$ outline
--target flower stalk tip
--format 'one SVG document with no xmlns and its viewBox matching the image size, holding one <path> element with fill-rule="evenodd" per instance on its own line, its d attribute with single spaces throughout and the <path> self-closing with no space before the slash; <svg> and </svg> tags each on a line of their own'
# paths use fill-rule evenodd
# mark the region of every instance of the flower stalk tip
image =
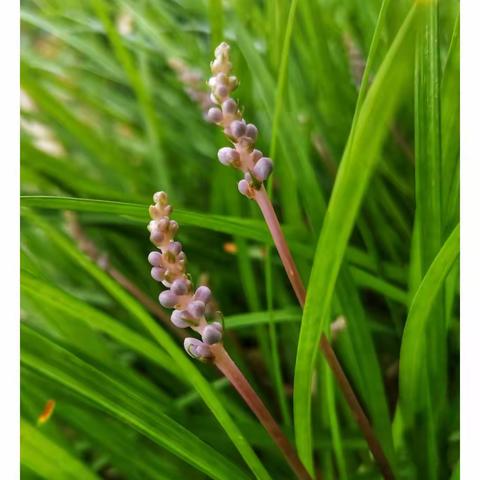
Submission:
<svg viewBox="0 0 480 480">
<path fill-rule="evenodd" d="M 212 77 L 207 81 L 211 91 L 210 99 L 216 106 L 210 108 L 207 113 L 207 119 L 221 127 L 226 135 L 232 143 L 234 147 L 222 147 L 218 153 L 218 159 L 222 164 L 238 169 L 244 173 L 244 178 L 239 182 L 238 187 L 239 192 L 251 199 L 255 198 L 256 193 L 271 174 L 273 167 L 273 162 L 268 157 L 264 157 L 260 150 L 255 149 L 255 144 L 258 134 L 258 128 L 253 124 L 245 121 L 236 101 L 230 96 L 238 85 L 238 78 L 230 74 L 232 67 L 229 56 L 230 47 L 226 42 L 222 42 L 215 50 L 215 58 L 211 64 Z"/>
</svg>

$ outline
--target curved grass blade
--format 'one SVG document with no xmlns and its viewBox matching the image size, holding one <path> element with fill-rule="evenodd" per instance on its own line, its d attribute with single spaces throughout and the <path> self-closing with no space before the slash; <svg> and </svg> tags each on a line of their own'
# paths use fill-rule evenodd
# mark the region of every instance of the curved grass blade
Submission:
<svg viewBox="0 0 480 480">
<path fill-rule="evenodd" d="M 21 206 L 28 207 L 36 207 L 49 209 L 68 210 L 109 214 L 135 221 L 144 224 L 148 222 L 148 216 L 143 205 L 139 204 L 101 200 L 48 196 L 21 196 Z M 180 209 L 175 209 L 176 220 L 183 225 L 204 228 L 217 232 L 232 235 L 236 235 L 272 245 L 273 241 L 268 230 L 262 221 L 229 216 L 199 213 Z M 311 259 L 312 249 L 298 241 L 291 243 L 292 250 L 300 256 Z"/>
<path fill-rule="evenodd" d="M 63 348 L 35 332 L 30 327 L 22 326 L 22 363 L 32 369 L 37 371 L 92 401 L 106 411 L 132 426 L 171 452 L 214 478 L 223 479 L 232 473 L 242 479 L 248 478 L 239 468 L 190 432 L 163 413 L 154 403 L 109 377 Z"/>
<path fill-rule="evenodd" d="M 30 423 L 22 418 L 20 421 L 21 464 L 27 467 L 38 475 L 44 478 L 55 478 L 59 480 L 66 480 L 74 478 L 81 478 L 85 480 L 99 480 L 99 477 L 80 460 L 63 447 L 59 445 Z"/>
<path fill-rule="evenodd" d="M 318 242 L 307 294 L 298 348 L 295 373 L 294 404 L 295 429 L 298 451 L 303 462 L 313 472 L 311 424 L 311 387 L 319 340 L 327 322 L 336 281 L 358 210 L 377 162 L 379 152 L 394 110 L 408 82 L 409 74 L 408 65 L 412 65 L 411 48 L 415 24 L 415 14 L 416 10 L 414 6 L 405 20 L 384 60 L 361 108 L 355 127 L 351 133 L 349 142 L 350 146 L 343 157 Z"/>
<path fill-rule="evenodd" d="M 444 232 L 449 230 L 458 222 L 459 212 L 459 200 L 460 176 L 459 172 L 460 136 L 460 49 L 460 19 L 458 13 L 441 82 L 441 128 L 442 180 L 442 212 L 444 220 Z"/>
<path fill-rule="evenodd" d="M 418 402 L 418 395 L 420 378 L 425 368 L 424 356 L 426 347 L 426 340 L 425 335 L 429 322 L 435 321 L 430 314 L 443 283 L 459 254 L 460 229 L 458 224 L 443 245 L 424 277 L 412 301 L 409 311 L 402 340 L 400 355 L 400 369 L 399 378 L 402 413 L 406 422 L 408 421 L 423 402 Z"/>
<path fill-rule="evenodd" d="M 434 0 L 427 2 L 419 2 L 418 14 L 420 26 L 417 33 L 416 50 L 414 102 L 415 123 L 415 219 L 418 230 L 418 262 L 420 278 L 424 276 L 441 247 L 443 238 L 444 213 L 442 209 L 442 164 L 441 143 L 440 83 L 439 20 L 439 0 Z M 445 290 L 442 285 L 442 293 L 438 296 L 430 311 L 431 321 L 427 322 L 427 331 L 420 339 L 428 338 L 428 349 L 424 350 L 427 367 L 420 370 L 421 379 L 421 394 L 417 396 L 418 403 L 415 407 L 421 414 L 416 423 L 415 442 L 427 445 L 426 453 L 418 455 L 414 443 L 411 449 L 420 477 L 433 479 L 438 477 L 440 458 L 435 440 L 440 427 L 436 413 L 443 407 L 447 387 L 446 366 Z M 404 413 L 407 426 L 411 421 L 408 410 Z"/>
<path fill-rule="evenodd" d="M 149 359 L 175 376 L 182 378 L 178 371 L 172 363 L 170 357 L 162 350 L 149 340 L 113 319 L 104 313 L 90 306 L 86 303 L 78 300 L 57 288 L 53 287 L 35 279 L 26 273 L 22 273 L 21 284 L 22 290 L 39 299 L 50 308 L 70 315 L 94 329 L 105 333 L 132 350 Z"/>
</svg>

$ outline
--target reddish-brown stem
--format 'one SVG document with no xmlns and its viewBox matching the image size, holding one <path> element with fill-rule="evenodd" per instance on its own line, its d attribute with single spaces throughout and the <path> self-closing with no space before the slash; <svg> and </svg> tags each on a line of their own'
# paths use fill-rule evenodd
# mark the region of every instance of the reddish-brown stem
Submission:
<svg viewBox="0 0 480 480">
<path fill-rule="evenodd" d="M 322 333 L 320 347 L 324 354 L 327 361 L 350 408 L 385 479 L 394 480 L 394 475 L 388 460 L 360 403 L 326 335 Z M 289 249 L 277 217 L 264 186 L 256 193 L 255 198 L 260 208 L 271 233 L 274 242 L 286 272 L 300 305 L 303 309 L 306 298 L 306 291 Z"/>
<path fill-rule="evenodd" d="M 331 369 L 340 387 L 358 425 L 363 434 L 372 453 L 378 464 L 380 470 L 385 479 L 392 480 L 395 478 L 393 472 L 381 446 L 377 439 L 374 431 L 350 383 L 343 370 L 333 349 L 326 336 L 323 334 L 320 341 L 320 346 Z"/>
<path fill-rule="evenodd" d="M 253 389 L 237 366 L 230 357 L 222 344 L 216 344 L 211 346 L 211 350 L 214 355 L 214 362 L 217 367 L 230 382 L 241 396 L 259 420 L 280 449 L 284 454 L 287 461 L 298 478 L 304 480 L 311 480 L 311 477 L 299 459 L 294 449 L 260 398 Z"/>
<path fill-rule="evenodd" d="M 268 195 L 263 185 L 256 193 L 255 198 L 261 210 L 268 227 L 271 233 L 274 242 L 288 277 L 299 302 L 302 308 L 305 302 L 306 291 L 295 263 L 289 249 L 282 231 L 279 222 Z"/>
</svg>

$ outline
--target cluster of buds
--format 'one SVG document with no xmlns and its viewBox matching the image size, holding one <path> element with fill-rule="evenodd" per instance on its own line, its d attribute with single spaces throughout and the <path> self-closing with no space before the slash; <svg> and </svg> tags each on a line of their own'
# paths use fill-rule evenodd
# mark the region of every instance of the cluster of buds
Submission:
<svg viewBox="0 0 480 480">
<path fill-rule="evenodd" d="M 231 141 L 234 146 L 221 148 L 218 153 L 218 158 L 221 163 L 239 169 L 244 173 L 244 178 L 238 183 L 238 188 L 241 193 L 249 198 L 254 198 L 256 191 L 260 189 L 263 183 L 269 176 L 273 168 L 273 164 L 270 158 L 263 156 L 262 152 L 255 147 L 258 131 L 255 125 L 246 123 L 240 110 L 235 100 L 231 98 L 231 94 L 239 84 L 236 77 L 230 74 L 232 67 L 229 57 L 230 46 L 223 41 L 215 50 L 215 58 L 211 65 L 212 76 L 208 82 L 211 92 L 210 98 L 217 106 L 208 109 L 207 117 L 209 121 L 222 127 L 225 134 Z"/>
<path fill-rule="evenodd" d="M 168 198 L 166 192 L 156 192 L 153 198 L 155 204 L 149 207 L 151 220 L 148 226 L 151 242 L 159 249 L 148 254 L 148 260 L 152 267 L 151 272 L 151 277 L 168 288 L 159 294 L 159 303 L 166 308 L 174 309 L 171 315 L 171 321 L 177 328 L 190 328 L 201 335 L 202 340 L 194 338 L 186 338 L 184 344 L 187 353 L 191 356 L 203 360 L 214 357 L 209 346 L 222 341 L 223 328 L 220 322 L 208 323 L 205 314 L 206 308 L 211 299 L 211 290 L 204 285 L 194 289 L 191 279 L 186 270 L 186 257 L 180 242 L 173 240 L 178 228 L 178 223 L 169 218 L 173 208 L 168 204 Z"/>
</svg>

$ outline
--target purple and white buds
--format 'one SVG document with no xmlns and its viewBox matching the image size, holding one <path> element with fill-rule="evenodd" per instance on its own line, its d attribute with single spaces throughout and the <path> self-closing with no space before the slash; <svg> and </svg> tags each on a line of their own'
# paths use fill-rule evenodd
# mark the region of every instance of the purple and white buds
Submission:
<svg viewBox="0 0 480 480">
<path fill-rule="evenodd" d="M 271 173 L 273 169 L 273 164 L 271 159 L 267 157 L 261 157 L 255 165 L 253 169 L 253 174 L 260 182 L 264 182 L 268 178 Z"/>
<path fill-rule="evenodd" d="M 164 236 L 161 232 L 157 231 L 153 231 L 150 236 L 150 241 L 156 245 L 158 245 L 163 243 L 165 238 Z"/>
<path fill-rule="evenodd" d="M 171 317 L 171 321 L 176 327 L 181 328 L 186 328 L 191 326 L 191 323 L 186 319 L 183 311 L 179 310 L 174 310 L 172 313 Z"/>
<path fill-rule="evenodd" d="M 178 228 L 178 224 L 168 218 L 172 210 L 168 202 L 168 198 L 164 192 L 159 192 L 153 197 L 157 202 L 148 209 L 152 220 L 147 227 L 156 240 L 161 237 L 161 241 L 155 244 L 160 251 L 149 252 L 148 261 L 152 265 L 151 274 L 154 279 L 162 283 L 168 288 L 159 294 L 159 302 L 163 307 L 174 309 L 170 317 L 172 324 L 179 328 L 192 328 L 205 338 L 205 343 L 197 339 L 189 338 L 185 339 L 185 348 L 189 355 L 200 360 L 205 360 L 213 356 L 209 345 L 220 342 L 222 338 L 222 326 L 217 321 L 209 325 L 205 317 L 206 305 L 211 301 L 211 290 L 205 286 L 199 286 L 194 292 L 190 278 L 185 271 L 186 257 L 180 242 L 174 240 L 173 236 Z M 226 153 L 236 158 L 239 154 L 233 149 Z M 161 215 L 162 211 L 165 215 Z"/>
<path fill-rule="evenodd" d="M 214 323 L 207 325 L 204 329 L 202 333 L 202 339 L 206 344 L 211 345 L 218 343 L 222 340 L 222 335 L 223 329 L 222 325 L 218 322 L 214 322 Z"/>
<path fill-rule="evenodd" d="M 208 345 L 195 338 L 189 337 L 184 340 L 184 347 L 188 354 L 193 358 L 201 360 L 205 360 L 209 359 L 213 357 L 213 355 Z"/>
<path fill-rule="evenodd" d="M 217 85 L 214 92 L 216 97 L 217 98 L 221 100 L 224 99 L 228 96 L 229 92 L 229 90 L 227 86 L 225 85 Z"/>
<path fill-rule="evenodd" d="M 238 139 L 244 135 L 246 131 L 246 126 L 244 121 L 242 120 L 236 120 L 232 122 L 230 126 L 230 130 L 232 135 L 235 139 Z"/>
<path fill-rule="evenodd" d="M 162 265 L 162 256 L 160 252 L 158 251 L 153 251 L 149 253 L 148 258 L 148 262 L 154 267 L 158 267 Z"/>
<path fill-rule="evenodd" d="M 254 165 L 260 158 L 264 157 L 263 156 L 263 153 L 259 150 L 258 149 L 254 149 L 250 155 L 251 159 Z"/>
<path fill-rule="evenodd" d="M 172 282 L 170 289 L 173 294 L 180 296 L 185 295 L 188 293 L 189 287 L 189 281 L 184 278 L 178 278 Z"/>
<path fill-rule="evenodd" d="M 241 194 L 249 198 L 253 198 L 254 196 L 254 192 L 250 185 L 248 181 L 244 179 L 242 179 L 238 184 L 238 189 Z"/>
<path fill-rule="evenodd" d="M 257 127 L 253 124 L 248 124 L 246 128 L 245 135 L 246 136 L 250 138 L 251 138 L 252 141 L 255 141 L 257 137 L 258 133 L 258 131 Z"/>
<path fill-rule="evenodd" d="M 174 308 L 175 306 L 178 302 L 178 296 L 174 294 L 171 290 L 165 290 L 161 292 L 159 296 L 159 300 L 160 304 L 166 308 Z"/>
<path fill-rule="evenodd" d="M 255 192 L 270 175 L 273 167 L 272 161 L 268 158 L 263 156 L 262 152 L 254 148 L 258 135 L 258 129 L 254 124 L 245 122 L 236 102 L 228 95 L 237 86 L 238 82 L 237 78 L 230 75 L 231 65 L 229 58 L 229 46 L 224 42 L 215 49 L 215 58 L 211 65 L 212 76 L 208 82 L 211 90 L 212 100 L 221 108 L 221 112 L 211 108 L 207 116 L 223 128 L 224 132 L 234 143 L 234 148 L 225 147 L 219 150 L 218 155 L 219 160 L 222 164 L 235 167 L 245 173 L 252 172 L 252 176 L 246 177 L 238 183 L 238 188 L 241 193 L 249 198 L 255 198 Z M 222 116 L 220 121 L 220 112 Z"/>
<path fill-rule="evenodd" d="M 158 267 L 153 267 L 151 270 L 151 275 L 153 279 L 159 282 L 163 282 L 165 279 L 165 274 L 166 270 L 164 268 Z"/>
<path fill-rule="evenodd" d="M 197 300 L 193 300 L 188 304 L 187 311 L 189 315 L 192 319 L 198 320 L 202 318 L 204 316 L 205 310 L 205 303 L 201 301 Z"/>
<path fill-rule="evenodd" d="M 204 286 L 199 286 L 195 292 L 194 296 L 195 300 L 198 300 L 204 303 L 205 305 L 210 301 L 211 297 L 211 291 L 208 287 Z"/>
<path fill-rule="evenodd" d="M 223 117 L 222 112 L 219 108 L 213 107 L 208 110 L 207 115 L 207 120 L 212 123 L 219 123 L 222 121 Z"/>
<path fill-rule="evenodd" d="M 167 248 L 167 250 L 175 255 L 179 255 L 182 250 L 182 245 L 180 242 L 176 241 L 171 241 L 173 242 L 170 242 Z"/>
<path fill-rule="evenodd" d="M 239 154 L 235 149 L 228 147 L 222 147 L 218 152 L 218 158 L 221 163 L 227 166 L 235 163 L 239 162 L 240 158 Z"/>
<path fill-rule="evenodd" d="M 236 113 L 237 109 L 237 105 L 235 101 L 233 99 L 229 98 L 222 105 L 222 112 L 227 115 L 232 115 Z"/>
<path fill-rule="evenodd" d="M 148 230 L 151 232 L 150 239 L 157 247 L 167 246 L 178 230 L 178 226 L 177 222 L 170 220 L 168 216 L 162 216 L 162 212 L 165 213 L 166 211 L 171 212 L 171 207 L 168 205 L 155 204 L 148 209 L 152 218 L 148 225 Z"/>
</svg>

